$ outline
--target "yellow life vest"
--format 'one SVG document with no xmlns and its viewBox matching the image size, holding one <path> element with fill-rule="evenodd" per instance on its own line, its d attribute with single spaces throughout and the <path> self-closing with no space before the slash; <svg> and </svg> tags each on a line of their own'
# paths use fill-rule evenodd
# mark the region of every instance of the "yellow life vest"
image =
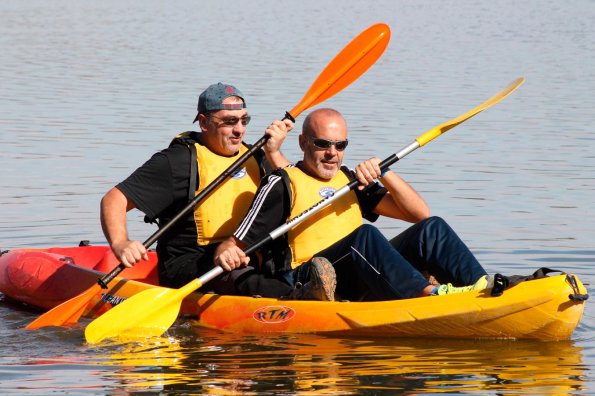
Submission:
<svg viewBox="0 0 595 396">
<path fill-rule="evenodd" d="M 197 229 L 197 242 L 199 246 L 219 242 L 232 235 L 247 212 L 258 187 L 261 176 L 259 165 L 255 157 L 250 157 L 241 168 L 228 178 L 194 208 L 194 218 Z M 242 145 L 237 156 L 230 157 L 222 156 L 214 153 L 200 143 L 195 143 L 197 155 L 197 163 L 199 172 L 199 187 L 195 194 L 200 192 L 237 160 L 248 149 Z"/>
<path fill-rule="evenodd" d="M 324 208 L 309 218 L 300 223 L 288 232 L 288 241 L 292 256 L 291 266 L 294 268 L 311 259 L 314 254 L 347 236 L 357 228 L 363 224 L 363 218 L 356 194 L 352 191 Z M 290 218 L 293 218 L 335 191 L 349 183 L 350 181 L 343 171 L 339 171 L 331 180 L 319 180 L 308 175 L 296 167 L 285 169 L 289 177 L 291 189 L 291 211 Z"/>
</svg>

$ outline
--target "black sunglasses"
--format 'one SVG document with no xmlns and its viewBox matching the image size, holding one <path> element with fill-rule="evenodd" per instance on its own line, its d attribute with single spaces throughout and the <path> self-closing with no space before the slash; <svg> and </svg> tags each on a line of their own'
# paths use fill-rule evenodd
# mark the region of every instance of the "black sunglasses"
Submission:
<svg viewBox="0 0 595 396">
<path fill-rule="evenodd" d="M 237 125 L 238 122 L 241 122 L 243 126 L 244 126 L 248 125 L 251 119 L 251 116 L 247 115 L 244 116 L 240 118 L 240 117 L 233 116 L 225 117 L 217 117 L 213 115 L 210 115 L 210 117 L 215 118 L 221 121 L 222 124 L 229 127 L 233 127 Z"/>
<path fill-rule="evenodd" d="M 348 140 L 340 140 L 336 141 L 312 137 L 314 136 L 304 135 L 312 141 L 315 147 L 326 150 L 330 148 L 330 147 L 334 145 L 337 151 L 343 151 L 347 148 L 348 144 Z"/>
</svg>

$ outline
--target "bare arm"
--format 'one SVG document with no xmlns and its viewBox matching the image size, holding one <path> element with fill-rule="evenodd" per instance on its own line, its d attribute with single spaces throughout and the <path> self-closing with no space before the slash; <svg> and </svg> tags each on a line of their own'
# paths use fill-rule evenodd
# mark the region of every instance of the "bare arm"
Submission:
<svg viewBox="0 0 595 396">
<path fill-rule="evenodd" d="M 147 250 L 140 241 L 129 241 L 126 220 L 126 216 L 128 211 L 135 208 L 135 204 L 130 200 L 118 189 L 114 187 L 105 194 L 101 201 L 101 208 L 100 215 L 102 230 L 111 248 L 115 255 L 125 266 L 130 267 L 142 259 L 148 260 Z"/>
<path fill-rule="evenodd" d="M 376 207 L 375 213 L 385 216 L 395 218 L 414 223 L 429 217 L 430 210 L 426 203 L 416 190 L 395 173 L 389 170 L 382 178 L 383 185 L 387 188 L 388 192 L 382 199 Z M 363 162 L 356 167 L 356 176 L 361 184 L 365 185 L 382 176 L 379 165 L 380 160 L 375 157 Z"/>
<path fill-rule="evenodd" d="M 282 121 L 278 120 L 273 121 L 269 127 L 265 130 L 265 134 L 270 137 L 264 147 L 266 157 L 273 169 L 279 168 L 283 168 L 291 164 L 282 153 L 280 149 L 283 142 L 287 135 L 287 133 L 293 129 L 294 123 L 288 119 Z"/>
</svg>

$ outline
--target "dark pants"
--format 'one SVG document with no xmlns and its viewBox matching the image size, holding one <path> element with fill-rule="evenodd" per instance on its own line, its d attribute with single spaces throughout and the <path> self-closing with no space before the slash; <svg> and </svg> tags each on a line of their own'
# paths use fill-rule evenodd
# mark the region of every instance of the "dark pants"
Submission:
<svg viewBox="0 0 595 396">
<path fill-rule="evenodd" d="M 229 295 L 243 295 L 247 296 L 258 295 L 265 297 L 278 297 L 288 295 L 293 287 L 282 280 L 261 275 L 252 265 L 229 272 L 225 272 L 200 288 L 201 293 L 212 292 Z M 169 259 L 164 263 L 160 262 L 158 272 L 160 285 L 173 288 L 179 288 L 206 273 L 214 267 L 213 257 L 216 245 L 210 245 L 197 250 L 193 250 Z M 257 256 L 251 256 L 252 262 L 258 262 Z"/>
<path fill-rule="evenodd" d="M 452 283 L 456 285 L 471 285 L 486 273 L 470 251 L 448 224 L 440 217 L 431 217 L 412 226 L 389 242 L 375 226 L 363 225 L 342 240 L 319 252 L 316 256 L 326 257 L 334 265 L 337 275 L 337 292 L 341 298 L 353 301 L 367 301 L 400 299 L 416 297 L 430 284 L 421 272 L 429 272 L 441 283 Z"/>
<path fill-rule="evenodd" d="M 438 217 L 431 217 L 410 227 L 389 242 L 373 225 L 363 225 L 346 237 L 315 255 L 327 258 L 333 265 L 337 274 L 337 292 L 341 298 L 353 301 L 367 301 L 399 299 L 417 297 L 429 283 L 421 272 L 432 274 L 440 283 L 452 283 L 460 286 L 473 284 L 486 273 L 467 247 L 445 221 Z M 304 283 L 309 279 L 309 263 L 306 263 L 276 279 L 264 276 L 251 267 L 228 272 L 201 288 L 202 292 L 211 290 L 221 294 L 250 295 L 261 295 L 267 297 L 279 297 L 287 295 L 296 281 Z M 179 287 L 212 269 L 212 250 L 206 252 L 185 254 L 168 262 L 167 270 L 160 268 L 160 283 L 170 287 Z"/>
</svg>

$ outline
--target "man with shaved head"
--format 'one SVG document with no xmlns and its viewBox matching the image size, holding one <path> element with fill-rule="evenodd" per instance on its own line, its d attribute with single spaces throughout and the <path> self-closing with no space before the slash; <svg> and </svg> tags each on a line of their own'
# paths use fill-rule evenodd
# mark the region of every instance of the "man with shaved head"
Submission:
<svg viewBox="0 0 595 396">
<path fill-rule="evenodd" d="M 488 275 L 467 247 L 442 218 L 430 216 L 430 210 L 420 195 L 396 173 L 390 170 L 380 171 L 380 160 L 375 157 L 362 162 L 352 171 L 341 165 L 348 145 L 348 130 L 344 117 L 335 109 L 321 108 L 310 113 L 304 121 L 299 141 L 304 158 L 295 165 L 274 172 L 263 181 L 247 215 L 230 238 L 220 244 L 214 254 L 215 263 L 226 262 L 238 267 L 251 261 L 241 250 L 264 238 L 273 230 L 355 179 L 359 180 L 360 186 L 300 223 L 264 250 L 262 262 L 250 264 L 272 277 L 283 280 L 294 287 L 291 298 L 333 300 L 335 291 L 343 299 L 354 301 L 391 300 L 462 292 L 486 288 Z M 374 222 L 380 215 L 415 223 L 391 241 L 387 240 L 375 226 L 363 223 L 364 219 Z M 421 273 L 433 275 L 439 284 L 432 283 Z"/>
</svg>

